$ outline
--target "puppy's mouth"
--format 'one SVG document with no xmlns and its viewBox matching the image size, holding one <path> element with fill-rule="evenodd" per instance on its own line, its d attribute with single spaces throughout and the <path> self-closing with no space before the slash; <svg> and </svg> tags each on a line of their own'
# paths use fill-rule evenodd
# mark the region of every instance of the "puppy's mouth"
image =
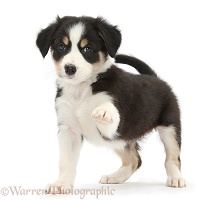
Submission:
<svg viewBox="0 0 202 200">
<path fill-rule="evenodd" d="M 75 75 L 59 75 L 60 79 L 61 78 L 69 79 L 70 80 L 75 78 Z"/>
<path fill-rule="evenodd" d="M 66 75 L 66 78 L 69 79 L 74 79 L 75 78 L 75 74 L 73 75 Z"/>
</svg>

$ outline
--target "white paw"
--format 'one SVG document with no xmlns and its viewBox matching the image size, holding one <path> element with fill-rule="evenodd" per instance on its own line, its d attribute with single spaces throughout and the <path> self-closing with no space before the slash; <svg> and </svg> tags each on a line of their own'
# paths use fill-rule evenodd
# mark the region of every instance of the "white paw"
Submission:
<svg viewBox="0 0 202 200">
<path fill-rule="evenodd" d="M 176 188 L 181 187 L 179 188 L 183 187 L 186 187 L 186 181 L 182 178 L 173 178 L 169 177 L 167 180 L 166 185 L 169 187 L 175 187 Z"/>
<path fill-rule="evenodd" d="M 106 123 L 112 124 L 113 122 L 112 116 L 110 112 L 102 108 L 97 107 L 97 108 L 94 109 L 91 116 L 92 116 L 92 118 L 96 120 L 98 122 L 104 124 L 108 124 Z"/>
<path fill-rule="evenodd" d="M 104 184 L 119 184 L 124 182 L 126 180 L 122 180 L 120 177 L 109 175 L 106 175 L 102 176 L 99 183 Z"/>
<path fill-rule="evenodd" d="M 70 190 L 72 190 L 73 186 L 66 184 L 58 182 L 56 182 L 52 184 L 48 184 L 46 188 L 46 193 L 49 194 L 65 194 L 69 193 Z"/>
</svg>

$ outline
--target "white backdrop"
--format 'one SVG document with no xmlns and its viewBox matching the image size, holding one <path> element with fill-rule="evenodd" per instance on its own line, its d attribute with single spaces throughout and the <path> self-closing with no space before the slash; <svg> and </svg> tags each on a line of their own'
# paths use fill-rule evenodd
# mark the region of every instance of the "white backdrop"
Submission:
<svg viewBox="0 0 202 200">
<path fill-rule="evenodd" d="M 22 189 L 40 189 L 45 187 L 47 183 L 53 182 L 57 178 L 58 172 L 58 153 L 56 117 L 54 106 L 55 91 L 54 68 L 49 54 L 44 61 L 35 44 L 36 36 L 40 29 L 45 27 L 58 16 L 73 15 L 77 16 L 86 15 L 95 17 L 102 16 L 122 30 L 123 40 L 119 52 L 134 55 L 147 63 L 166 81 L 170 84 L 178 97 L 182 112 L 182 125 L 183 131 L 182 140 L 182 172 L 187 181 L 187 188 L 175 189 L 165 187 L 166 175 L 164 167 L 164 153 L 163 146 L 160 142 L 158 135 L 154 132 L 141 143 L 143 148 L 141 155 L 143 162 L 142 166 L 126 183 L 119 185 L 109 185 L 110 189 L 115 189 L 114 195 L 107 195 L 99 196 L 99 199 L 132 199 L 137 198 L 144 199 L 148 198 L 153 199 L 177 199 L 185 197 L 192 198 L 202 196 L 199 192 L 201 184 L 202 175 L 201 170 L 201 142 L 202 136 L 201 127 L 202 97 L 201 93 L 202 81 L 201 75 L 202 61 L 202 5 L 199 1 L 174 0 L 164 1 L 160 0 L 122 1 L 69 0 L 45 1 L 8 0 L 0 3 L 0 117 L 1 121 L 0 128 L 0 199 L 17 199 L 17 194 L 13 195 L 8 186 L 22 186 Z M 101 175 L 111 173 L 121 165 L 120 161 L 111 151 L 104 149 L 98 149 L 85 141 L 79 161 L 75 187 L 81 189 L 99 189 L 103 186 L 98 184 Z M 80 195 L 67 196 L 59 196 L 31 195 L 20 195 L 18 198 L 37 199 L 59 199 L 63 198 L 80 199 Z M 96 199 L 94 195 L 88 195 L 83 199 Z M 134 71 L 129 66 L 126 70 Z M 7 187 L 9 194 L 5 197 Z"/>
</svg>

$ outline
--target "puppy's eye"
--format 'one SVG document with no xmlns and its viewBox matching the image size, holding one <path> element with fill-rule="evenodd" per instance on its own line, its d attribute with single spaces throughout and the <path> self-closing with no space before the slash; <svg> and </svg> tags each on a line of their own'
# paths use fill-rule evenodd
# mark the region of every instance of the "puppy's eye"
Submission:
<svg viewBox="0 0 202 200">
<path fill-rule="evenodd" d="M 83 53 L 89 53 L 93 52 L 93 48 L 89 45 L 87 45 L 82 49 Z"/>
<path fill-rule="evenodd" d="M 64 52 L 66 49 L 66 45 L 63 43 L 59 43 L 57 46 L 57 47 L 60 52 Z"/>
</svg>

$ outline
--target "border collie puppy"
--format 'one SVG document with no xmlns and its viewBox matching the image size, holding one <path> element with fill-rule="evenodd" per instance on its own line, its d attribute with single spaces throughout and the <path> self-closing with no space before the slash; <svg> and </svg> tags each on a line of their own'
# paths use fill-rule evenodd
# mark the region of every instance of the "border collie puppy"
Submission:
<svg viewBox="0 0 202 200">
<path fill-rule="evenodd" d="M 121 41 L 121 34 L 117 27 L 110 24 L 102 18 L 82 17 L 72 17 L 69 16 L 61 18 L 57 17 L 56 21 L 51 24 L 46 28 L 41 30 L 37 38 L 36 43 L 43 57 L 46 56 L 50 48 L 55 67 L 57 74 L 57 84 L 56 107 L 59 131 L 58 134 L 60 153 L 59 170 L 60 170 L 58 180 L 47 187 L 47 193 L 63 193 L 68 189 L 72 189 L 76 173 L 76 167 L 84 137 L 95 145 L 109 147 L 115 151 L 122 161 L 122 166 L 112 174 L 101 176 L 100 184 L 115 184 L 122 183 L 128 179 L 141 165 L 141 160 L 138 150 L 138 141 L 153 129 L 157 129 L 165 148 L 166 155 L 165 166 L 167 174 L 167 186 L 176 187 L 186 187 L 185 181 L 182 177 L 180 170 L 181 125 L 180 118 L 180 112 L 176 97 L 167 83 L 159 79 L 156 74 L 151 68 L 141 61 L 133 57 L 122 55 L 115 56 L 120 45 Z M 136 68 L 140 75 L 136 75 L 128 73 L 117 67 L 112 58 L 118 63 L 128 64 Z"/>
</svg>

